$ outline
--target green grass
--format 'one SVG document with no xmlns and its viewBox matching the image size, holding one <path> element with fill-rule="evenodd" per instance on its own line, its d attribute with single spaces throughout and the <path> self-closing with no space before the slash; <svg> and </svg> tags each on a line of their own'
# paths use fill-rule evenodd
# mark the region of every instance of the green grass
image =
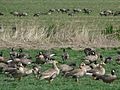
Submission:
<svg viewBox="0 0 120 90">
<path fill-rule="evenodd" d="M 31 23 L 32 22 L 38 22 L 38 24 L 41 23 L 47 25 L 51 23 L 55 24 L 57 22 L 63 23 L 68 22 L 66 23 L 71 23 L 71 21 L 75 23 L 79 22 L 79 23 L 89 27 L 96 26 L 96 25 L 101 29 L 103 26 L 104 28 L 106 24 L 111 24 L 118 28 L 119 28 L 120 18 L 118 17 L 103 17 L 99 16 L 99 12 L 102 10 L 110 9 L 114 10 L 118 10 L 120 9 L 119 4 L 120 4 L 119 0 L 114 0 L 116 1 L 111 0 L 107 1 L 109 0 L 75 0 L 60 0 L 62 1 L 56 0 L 20 0 L 22 1 L 16 0 L 10 0 L 12 1 L 6 0 L 1 0 L 0 3 L 0 11 L 4 13 L 6 15 L 0 17 L 0 23 L 3 24 L 12 25 L 17 23 L 20 24 L 22 20 L 23 21 Z M 52 9 L 53 8 L 68 8 L 72 10 L 74 8 L 81 8 L 81 9 L 85 8 L 89 8 L 93 10 L 93 11 L 90 15 L 86 15 L 82 13 L 76 15 L 72 17 L 67 16 L 67 14 L 61 14 L 53 13 L 52 15 L 48 15 L 46 16 L 42 15 L 39 17 L 33 17 L 33 14 L 37 12 L 46 12 L 50 9 Z M 26 17 L 18 18 L 20 17 L 15 17 L 9 14 L 11 11 L 15 11 L 28 12 L 28 16 Z"/>
<path fill-rule="evenodd" d="M 45 80 L 39 81 L 41 80 L 36 80 L 34 76 L 32 75 L 22 78 L 22 80 L 20 81 L 13 81 L 12 78 L 7 77 L 3 74 L 0 74 L 0 86 L 1 90 L 33 90 L 39 90 L 37 89 L 46 90 L 114 90 L 119 90 L 120 86 L 119 85 L 120 80 L 119 79 L 113 82 L 114 83 L 108 84 L 104 83 L 101 81 L 96 81 L 91 79 L 90 77 L 86 76 L 79 79 L 79 83 L 76 83 L 74 79 L 70 78 L 71 77 L 66 78 L 60 75 L 55 78 L 51 84 L 47 84 L 49 83 Z M 99 51 L 98 52 L 102 53 L 103 56 L 108 57 L 106 56 L 111 56 L 113 57 L 113 61 L 105 66 L 106 70 L 106 73 L 110 73 L 111 69 L 116 69 L 116 73 L 118 77 L 119 78 L 120 76 L 120 66 L 116 64 L 115 59 L 117 53 L 116 53 L 118 49 L 113 49 L 115 48 L 108 50 L 110 49 L 106 49 L 104 50 L 99 48 L 95 50 Z M 73 50 L 68 48 L 67 51 L 70 55 L 70 60 L 69 60 L 64 63 L 76 62 L 78 66 L 82 61 L 82 58 L 84 58 L 84 54 L 82 50 Z M 62 49 L 54 48 L 56 49 L 50 49 L 50 51 L 56 53 L 56 55 L 55 57 L 57 61 L 61 61 L 61 59 Z M 33 58 L 34 61 L 35 59 L 34 55 L 35 56 L 39 50 L 24 50 L 24 52 L 29 53 Z M 42 69 L 43 71 L 48 69 L 51 68 L 51 65 L 42 65 Z M 6 57 L 8 57 L 8 54 L 9 50 L 7 49 L 3 49 L 4 55 Z"/>
<path fill-rule="evenodd" d="M 4 43 L 8 41 L 11 47 L 11 43 L 14 46 L 12 43 L 14 41 L 16 46 L 17 43 L 26 45 L 22 42 L 26 42 L 27 46 L 30 42 L 35 45 L 36 42 L 41 43 L 41 41 L 44 45 L 47 43 L 52 46 L 54 47 L 54 43 L 55 44 L 59 46 L 64 44 L 65 46 L 69 45 L 67 44 L 72 42 L 73 46 L 77 41 L 77 47 L 80 42 L 80 44 L 85 45 L 84 41 L 85 42 L 88 41 L 92 46 L 96 46 L 96 44 L 98 41 L 96 40 L 101 40 L 98 44 L 102 46 L 108 46 L 108 43 L 104 43 L 109 41 L 110 43 L 110 47 L 113 46 L 117 46 L 118 44 L 118 40 L 119 36 L 118 34 L 116 40 L 110 38 L 110 37 L 114 37 L 116 35 L 111 35 L 106 38 L 108 36 L 101 35 L 101 31 L 103 30 L 104 31 L 107 27 L 111 25 L 113 28 L 113 30 L 119 30 L 120 28 L 120 16 L 106 16 L 108 17 L 102 16 L 102 18 L 99 14 L 100 11 L 110 9 L 114 11 L 119 10 L 120 8 L 119 4 L 120 4 L 119 0 L 83 0 L 55 0 L 20 0 L 22 1 L 16 0 L 0 0 L 0 12 L 2 12 L 6 15 L 0 17 L 0 27 L 2 27 L 2 31 L 0 28 L 1 33 L 0 34 L 0 42 Z M 72 10 L 74 8 L 81 8 L 81 9 L 85 8 L 89 8 L 93 10 L 93 12 L 89 15 L 82 13 L 82 12 L 71 17 L 66 14 L 59 13 L 54 13 L 51 15 L 42 15 L 39 17 L 33 17 L 33 14 L 37 12 L 46 12 L 50 9 L 54 9 L 52 8 L 67 8 Z M 11 11 L 26 12 L 28 13 L 28 16 L 24 17 L 16 17 L 10 14 Z M 11 30 L 14 25 L 17 29 L 15 32 Z M 91 41 L 92 41 L 96 42 L 96 43 L 91 43 Z M 49 28 L 53 26 L 56 26 L 52 28 Z M 38 48 L 39 45 L 35 46 Z M 82 38 L 86 38 L 87 39 L 82 39 Z M 116 42 L 111 42 L 111 41 L 115 41 Z M 112 44 L 115 43 L 115 45 Z"/>
</svg>

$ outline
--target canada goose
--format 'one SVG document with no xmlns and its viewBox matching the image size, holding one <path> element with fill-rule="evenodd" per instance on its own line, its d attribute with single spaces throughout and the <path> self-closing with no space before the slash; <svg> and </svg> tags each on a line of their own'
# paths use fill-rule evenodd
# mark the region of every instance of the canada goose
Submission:
<svg viewBox="0 0 120 90">
<path fill-rule="evenodd" d="M 95 51 L 91 51 L 90 53 L 91 54 L 87 56 L 86 55 L 85 60 L 87 60 L 91 63 L 97 61 L 97 60 L 99 57 L 99 56 Z"/>
<path fill-rule="evenodd" d="M 10 57 L 17 57 L 17 53 L 18 54 L 15 50 L 14 47 L 12 47 L 10 53 L 9 51 Z"/>
<path fill-rule="evenodd" d="M 67 53 L 65 49 L 63 49 L 62 59 L 63 61 L 69 59 L 69 54 Z"/>
<path fill-rule="evenodd" d="M 17 54 L 17 58 L 25 58 L 29 56 L 27 53 L 24 53 L 22 48 L 19 48 L 19 53 Z"/>
<path fill-rule="evenodd" d="M 98 81 L 99 79 L 106 83 L 111 83 L 118 78 L 117 77 L 115 74 L 115 70 L 111 70 L 111 74 L 101 75 L 97 75 L 95 76 Z"/>
<path fill-rule="evenodd" d="M 71 76 L 76 79 L 76 82 L 78 82 L 78 78 L 84 76 L 86 72 L 85 64 L 80 65 L 80 68 L 76 69 L 75 69 L 67 73 L 66 76 Z"/>
<path fill-rule="evenodd" d="M 45 51 L 47 52 L 43 54 L 46 61 L 50 60 L 54 60 L 53 56 L 54 56 L 56 55 L 52 53 L 52 55 L 50 51 Z"/>
<path fill-rule="evenodd" d="M 20 80 L 22 77 L 32 74 L 33 70 L 33 69 L 26 68 L 21 64 L 23 63 L 18 63 L 17 67 L 15 68 L 9 68 L 8 67 L 7 72 L 9 72 L 10 75 L 15 79 L 16 79 Z"/>
<path fill-rule="evenodd" d="M 40 79 L 42 80 L 45 79 L 49 81 L 50 84 L 52 80 L 53 81 L 54 78 L 58 75 L 59 75 L 60 70 L 58 68 L 56 64 L 59 63 L 57 61 L 53 61 L 53 68 L 51 69 L 49 69 L 41 73 Z"/>
<path fill-rule="evenodd" d="M 38 64 L 45 64 L 46 60 L 45 62 L 45 58 L 43 52 L 39 52 L 38 55 L 35 56 L 36 60 L 35 62 Z"/>
<path fill-rule="evenodd" d="M 105 73 L 105 67 L 104 69 L 103 64 L 98 64 L 95 68 L 88 71 L 87 71 L 86 75 L 91 75 L 92 77 L 93 73 L 95 75 L 104 75 Z"/>
<path fill-rule="evenodd" d="M 90 48 L 86 48 L 83 50 L 86 56 L 90 55 L 90 53 L 92 49 Z"/>
<path fill-rule="evenodd" d="M 21 80 L 20 79 L 22 78 L 24 71 L 22 65 L 18 65 L 18 67 L 16 68 L 9 68 L 4 72 L 9 72 L 6 74 L 8 74 L 14 78 L 15 79 Z"/>
</svg>

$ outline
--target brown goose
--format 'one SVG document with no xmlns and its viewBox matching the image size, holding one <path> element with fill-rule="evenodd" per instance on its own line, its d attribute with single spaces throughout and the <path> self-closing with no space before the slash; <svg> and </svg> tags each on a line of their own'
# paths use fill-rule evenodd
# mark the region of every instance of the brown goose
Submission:
<svg viewBox="0 0 120 90">
<path fill-rule="evenodd" d="M 74 68 L 73 67 L 66 64 L 63 64 L 59 66 L 60 70 L 63 74 L 64 75 L 66 75 L 66 73 L 73 70 Z"/>
<path fill-rule="evenodd" d="M 49 81 L 50 84 L 52 80 L 53 81 L 56 76 L 59 75 L 60 70 L 58 68 L 56 64 L 59 63 L 57 61 L 53 61 L 53 68 L 51 69 L 49 69 L 41 73 L 41 77 L 40 78 L 41 80 L 45 79 Z"/>
<path fill-rule="evenodd" d="M 86 71 L 85 64 L 79 66 L 81 67 L 77 69 L 75 69 L 67 73 L 66 76 L 71 76 L 76 79 L 76 82 L 78 82 L 78 78 L 79 78 L 85 75 Z"/>
</svg>

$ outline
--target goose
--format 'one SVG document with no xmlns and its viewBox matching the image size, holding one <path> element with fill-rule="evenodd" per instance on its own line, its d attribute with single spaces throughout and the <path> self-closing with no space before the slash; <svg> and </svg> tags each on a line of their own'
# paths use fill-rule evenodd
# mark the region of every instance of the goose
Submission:
<svg viewBox="0 0 120 90">
<path fill-rule="evenodd" d="M 60 71 L 62 72 L 64 76 L 65 76 L 67 72 L 71 71 L 75 68 L 71 66 L 66 64 L 63 64 L 59 66 Z"/>
<path fill-rule="evenodd" d="M 45 58 L 43 52 L 39 52 L 38 55 L 35 56 L 36 60 L 35 62 L 38 64 L 45 64 L 46 60 L 45 62 Z"/>
<path fill-rule="evenodd" d="M 23 63 L 18 63 L 16 68 L 12 68 L 10 67 L 5 70 L 6 75 L 7 74 L 9 74 L 9 76 L 11 76 L 15 79 L 21 80 L 22 77 L 27 76 L 33 73 L 33 69 L 26 68 L 21 64 Z"/>
<path fill-rule="evenodd" d="M 66 76 L 71 76 L 76 79 L 76 82 L 78 82 L 78 78 L 83 77 L 85 75 L 86 71 L 85 64 L 79 66 L 81 67 L 77 69 L 75 69 L 67 73 Z"/>
<path fill-rule="evenodd" d="M 24 53 L 22 48 L 19 48 L 19 53 L 17 54 L 17 58 L 25 58 L 30 56 L 26 53 Z"/>
<path fill-rule="evenodd" d="M 53 68 L 51 69 L 49 69 L 41 73 L 40 80 L 41 80 L 45 79 L 49 81 L 50 84 L 58 74 L 59 76 L 60 71 L 56 64 L 59 62 L 56 61 L 51 62 L 53 63 Z"/>
<path fill-rule="evenodd" d="M 100 63 L 102 64 L 99 64 L 94 68 L 88 71 L 87 71 L 86 75 L 88 75 L 92 76 L 93 74 L 96 75 L 104 75 L 105 73 L 105 68 L 102 66 L 105 64 Z"/>
<path fill-rule="evenodd" d="M 86 69 L 86 71 L 88 71 L 92 69 L 93 67 L 89 65 L 86 65 L 83 61 L 80 65 L 85 67 Z"/>
<path fill-rule="evenodd" d="M 17 54 L 19 54 L 15 51 L 14 47 L 12 47 L 10 52 L 9 53 L 10 57 L 17 57 Z"/>
<path fill-rule="evenodd" d="M 33 73 L 38 80 L 39 78 L 40 73 L 41 75 L 41 67 L 37 65 L 34 65 L 33 68 Z"/>
<path fill-rule="evenodd" d="M 91 63 L 97 61 L 99 57 L 99 56 L 95 51 L 91 51 L 90 55 L 86 56 L 85 59 L 86 60 L 87 60 Z"/>
<path fill-rule="evenodd" d="M 101 54 L 100 56 L 100 60 L 104 62 L 105 63 L 110 63 L 112 61 L 112 57 L 111 56 L 105 57 L 104 58 Z"/>
<path fill-rule="evenodd" d="M 8 68 L 8 65 L 6 63 L 0 62 L 0 71 L 3 72 L 4 72 L 4 70 Z"/>
<path fill-rule="evenodd" d="M 96 80 L 100 80 L 99 79 L 106 83 L 111 83 L 118 78 L 117 77 L 115 74 L 115 70 L 113 70 L 115 69 L 111 70 L 111 74 L 99 75 L 94 76 L 96 77 Z"/>
<path fill-rule="evenodd" d="M 62 59 L 63 61 L 69 59 L 69 54 L 67 53 L 65 49 L 63 49 Z"/>
<path fill-rule="evenodd" d="M 91 54 L 89 53 L 93 50 L 90 48 L 86 48 L 83 50 L 85 55 L 87 56 Z"/>
</svg>

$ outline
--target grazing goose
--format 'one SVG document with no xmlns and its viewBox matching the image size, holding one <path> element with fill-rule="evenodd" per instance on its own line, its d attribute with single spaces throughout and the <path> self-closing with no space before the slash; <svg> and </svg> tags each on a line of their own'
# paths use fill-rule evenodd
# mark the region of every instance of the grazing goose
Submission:
<svg viewBox="0 0 120 90">
<path fill-rule="evenodd" d="M 115 74 L 115 70 L 111 70 L 111 74 L 101 75 L 95 75 L 96 79 L 96 80 L 100 80 L 99 79 L 106 83 L 111 83 L 118 78 L 117 77 Z"/>
<path fill-rule="evenodd" d="M 69 59 L 69 54 L 67 53 L 65 49 L 63 49 L 62 59 L 63 61 Z"/>
<path fill-rule="evenodd" d="M 53 63 L 53 68 L 51 69 L 49 69 L 41 73 L 41 77 L 40 78 L 41 80 L 45 79 L 49 81 L 50 84 L 58 74 L 59 75 L 60 70 L 58 68 L 56 64 L 59 62 L 56 61 L 51 62 Z"/>
<path fill-rule="evenodd" d="M 79 78 L 85 75 L 86 71 L 86 69 L 85 64 L 80 65 L 80 68 L 76 69 L 75 69 L 67 73 L 66 76 L 71 76 L 76 79 L 76 82 L 78 82 L 78 78 Z"/>
</svg>

